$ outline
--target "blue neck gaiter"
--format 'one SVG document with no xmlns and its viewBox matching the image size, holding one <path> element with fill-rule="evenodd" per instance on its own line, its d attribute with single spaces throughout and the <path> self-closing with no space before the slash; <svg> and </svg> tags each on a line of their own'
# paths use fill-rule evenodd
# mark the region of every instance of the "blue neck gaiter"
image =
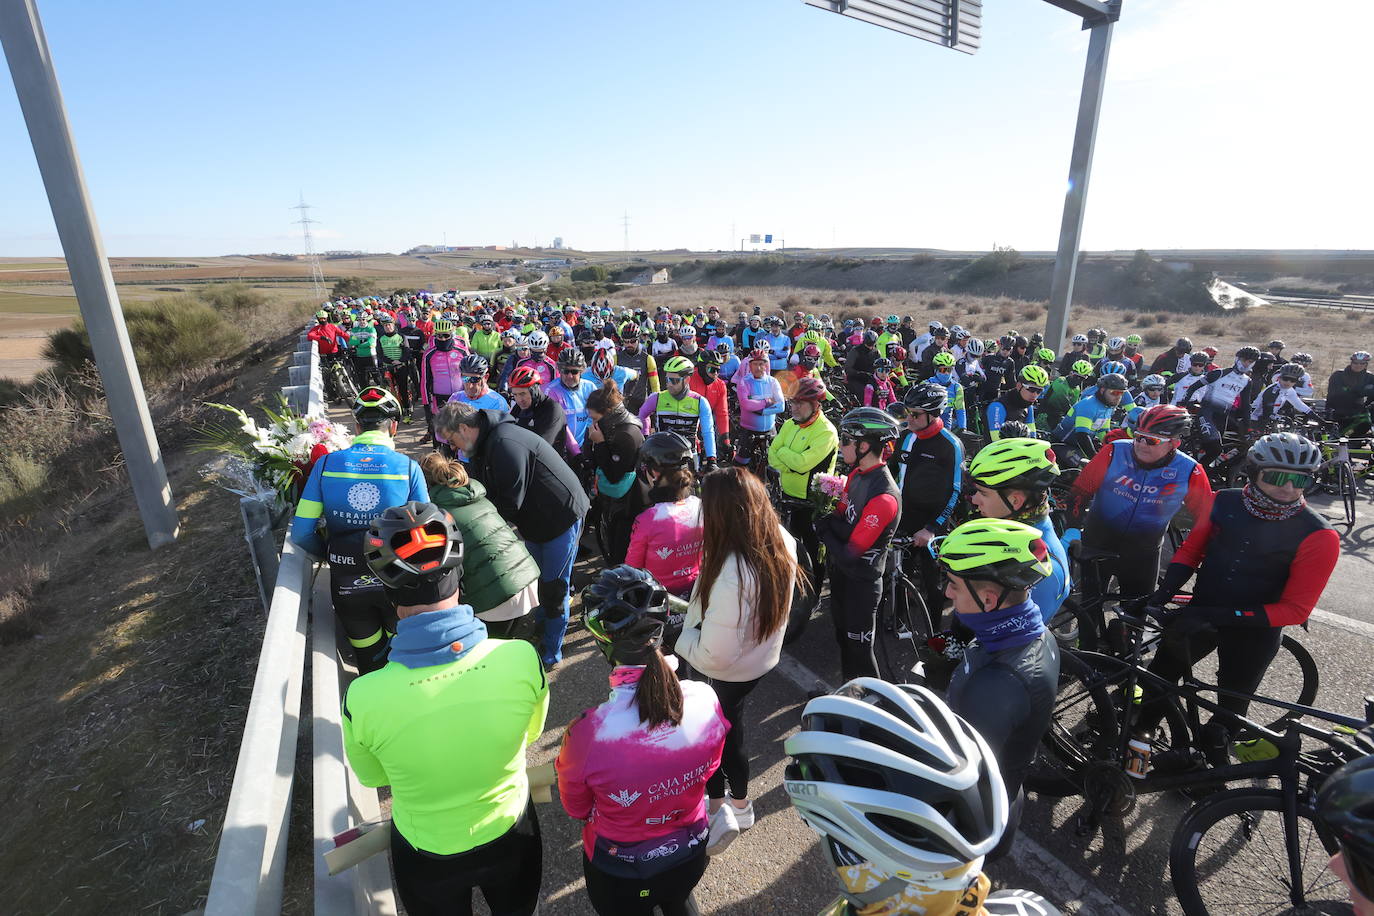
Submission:
<svg viewBox="0 0 1374 916">
<path fill-rule="evenodd" d="M 994 652 L 1022 647 L 1037 638 L 1045 630 L 1040 611 L 1035 603 L 1029 600 L 991 612 L 974 614 L 956 613 L 958 620 L 973 631 L 979 643 L 988 650 Z"/>
<path fill-rule="evenodd" d="M 485 624 L 475 617 L 472 607 L 460 604 L 452 608 L 421 613 L 398 621 L 397 632 L 391 644 L 388 659 L 412 669 L 450 663 L 461 658 L 488 635 Z"/>
</svg>

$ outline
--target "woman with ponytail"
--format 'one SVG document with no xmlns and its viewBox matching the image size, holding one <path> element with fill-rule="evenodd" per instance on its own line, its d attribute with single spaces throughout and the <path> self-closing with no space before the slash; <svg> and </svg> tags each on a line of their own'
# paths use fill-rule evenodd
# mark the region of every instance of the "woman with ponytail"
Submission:
<svg viewBox="0 0 1374 916">
<path fill-rule="evenodd" d="M 744 746 L 744 705 L 749 695 L 767 673 L 778 664 L 796 580 L 796 541 L 782 526 L 758 477 L 739 467 L 718 470 L 702 478 L 703 545 L 701 568 L 675 652 L 712 686 L 730 725 L 720 768 L 708 783 L 712 833 L 707 849 L 713 856 L 722 851 L 738 832 L 753 827 L 754 813 L 748 792 L 750 769 Z M 727 781 L 731 800 L 726 805 Z"/>
<path fill-rule="evenodd" d="M 614 379 L 609 378 L 587 398 L 587 411 L 592 422 L 588 426 L 586 450 L 590 452 L 596 478 L 596 498 L 593 509 L 600 514 L 606 566 L 624 564 L 629 543 L 631 527 L 639 511 L 648 505 L 648 487 L 637 473 L 639 453 L 645 438 L 639 419 L 627 410 L 622 394 Z"/>
<path fill-rule="evenodd" d="M 664 656 L 661 646 L 668 617 L 668 594 L 650 574 L 627 565 L 607 570 L 583 592 L 584 623 L 612 667 L 610 699 L 576 718 L 566 731 L 556 764 L 560 799 L 568 815 L 583 821 L 584 873 L 591 906 L 600 916 L 648 916 L 657 909 L 665 916 L 687 916 L 697 911 L 690 895 L 705 871 L 708 827 L 705 798 L 706 784 L 719 766 L 728 724 L 712 689 L 701 682 L 679 682 L 674 660 Z"/>
</svg>

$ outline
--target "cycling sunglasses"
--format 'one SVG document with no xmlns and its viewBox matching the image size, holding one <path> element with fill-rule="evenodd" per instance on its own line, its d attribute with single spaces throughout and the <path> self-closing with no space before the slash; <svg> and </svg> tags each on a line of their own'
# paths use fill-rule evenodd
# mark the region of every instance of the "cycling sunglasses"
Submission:
<svg viewBox="0 0 1374 916">
<path fill-rule="evenodd" d="M 671 384 L 686 381 L 689 376 L 683 375 L 665 375 L 665 379 L 667 383 Z"/>
<path fill-rule="evenodd" d="M 479 384 L 485 381 L 485 376 L 480 376 L 477 375 L 473 376 L 463 376 L 462 380 L 464 384 Z"/>
<path fill-rule="evenodd" d="M 1044 390 L 1043 386 L 1037 386 L 1027 385 L 1023 383 L 1022 387 L 1026 390 L 1040 395 Z"/>
<path fill-rule="evenodd" d="M 1312 484 L 1314 477 L 1310 474 L 1300 472 L 1273 470 L 1264 470 L 1260 476 L 1261 481 L 1272 486 L 1283 486 L 1290 483 L 1297 489 L 1304 490 Z"/>
<path fill-rule="evenodd" d="M 708 375 L 718 374 L 720 370 L 718 367 L 708 366 L 700 366 L 699 368 L 702 373 Z"/>
<path fill-rule="evenodd" d="M 567 368 L 560 370 L 560 375 L 582 375 L 582 370 L 574 368 Z"/>
<path fill-rule="evenodd" d="M 436 340 L 451 340 L 454 336 L 451 334 L 436 334 L 435 337 Z"/>
<path fill-rule="evenodd" d="M 1166 438 L 1148 434 L 1136 433 L 1133 438 L 1148 445 L 1156 446 L 1170 441 Z"/>
</svg>

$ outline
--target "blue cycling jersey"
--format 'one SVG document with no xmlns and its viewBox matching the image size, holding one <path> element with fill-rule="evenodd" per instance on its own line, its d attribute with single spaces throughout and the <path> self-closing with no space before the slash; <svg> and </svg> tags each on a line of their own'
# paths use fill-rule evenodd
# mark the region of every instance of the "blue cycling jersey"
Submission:
<svg viewBox="0 0 1374 916">
<path fill-rule="evenodd" d="M 468 397 L 466 390 L 460 391 L 453 396 L 452 400 L 473 405 L 476 409 L 494 409 L 509 412 L 509 404 L 503 396 L 496 392 L 489 389 L 486 393 L 475 399 Z"/>
<path fill-rule="evenodd" d="M 1111 452 L 1091 504 L 1085 538 L 1095 543 L 1118 543 L 1125 540 L 1159 543 L 1170 521 L 1183 505 L 1193 483 L 1197 461 L 1178 450 L 1164 466 L 1143 469 L 1136 460 L 1132 441 L 1123 439 L 1107 443 L 1103 448 Z"/>
<path fill-rule="evenodd" d="M 791 351 L 792 340 L 786 333 L 773 335 L 767 333 L 759 335 L 759 339 L 767 340 L 770 345 L 770 370 L 774 372 L 783 371 L 787 369 Z"/>
<path fill-rule="evenodd" d="M 365 529 L 387 509 L 411 501 L 429 502 L 429 493 L 419 465 L 410 458 L 395 451 L 390 437 L 379 429 L 360 433 L 349 448 L 323 456 L 313 467 L 296 510 L 290 533 L 291 541 L 315 556 L 324 556 L 326 544 L 317 531 L 317 522 L 323 518 L 329 536 Z"/>
<path fill-rule="evenodd" d="M 1030 590 L 1030 597 L 1040 610 L 1043 621 L 1047 623 L 1053 618 L 1069 595 L 1070 589 L 1070 577 L 1067 553 L 1047 515 L 1038 521 L 1030 524 L 1041 532 L 1041 536 L 1047 546 L 1052 569 L 1052 573 Z"/>
<path fill-rule="evenodd" d="M 563 408 L 567 417 L 568 428 L 579 448 L 584 445 L 589 421 L 586 405 L 587 397 L 601 385 L 584 377 L 580 379 L 576 388 L 568 388 L 560 377 L 549 385 L 546 392 L 548 396 L 556 400 Z"/>
</svg>

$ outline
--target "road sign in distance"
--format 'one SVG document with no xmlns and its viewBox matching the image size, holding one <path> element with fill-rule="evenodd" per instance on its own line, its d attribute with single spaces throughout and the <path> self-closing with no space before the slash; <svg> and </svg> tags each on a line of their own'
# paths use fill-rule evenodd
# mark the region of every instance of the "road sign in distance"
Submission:
<svg viewBox="0 0 1374 916">
<path fill-rule="evenodd" d="M 981 42 L 981 0 L 803 0 L 806 4 L 880 26 L 969 54 L 976 52 Z"/>
</svg>

